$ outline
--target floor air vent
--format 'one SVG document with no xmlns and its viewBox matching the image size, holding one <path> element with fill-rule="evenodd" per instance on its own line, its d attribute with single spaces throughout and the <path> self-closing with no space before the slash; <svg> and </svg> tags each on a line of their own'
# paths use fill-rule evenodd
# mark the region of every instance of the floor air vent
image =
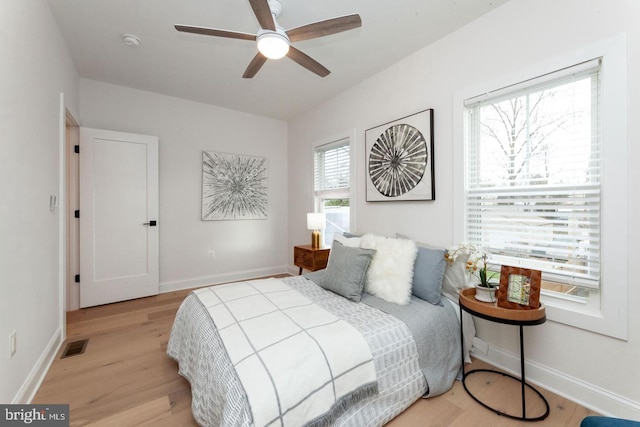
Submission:
<svg viewBox="0 0 640 427">
<path fill-rule="evenodd" d="M 83 339 L 85 340 L 76 341 L 68 343 L 63 353 L 62 354 L 61 359 L 73 356 L 84 353 L 86 347 L 89 339 Z"/>
</svg>

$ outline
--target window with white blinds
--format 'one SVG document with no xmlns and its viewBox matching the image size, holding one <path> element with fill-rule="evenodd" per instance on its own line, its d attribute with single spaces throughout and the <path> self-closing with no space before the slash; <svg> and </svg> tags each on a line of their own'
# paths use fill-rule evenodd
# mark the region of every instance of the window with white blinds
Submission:
<svg viewBox="0 0 640 427">
<path fill-rule="evenodd" d="M 577 288 L 599 288 L 601 257 L 601 198 L 600 59 L 587 62 L 470 99 L 465 100 L 465 239 L 492 254 L 495 263 L 542 270 L 544 280 L 573 285 Z"/>
<path fill-rule="evenodd" d="M 350 138 L 348 137 L 318 146 L 314 149 L 314 182 L 315 210 L 326 214 L 326 227 L 323 233 L 324 244 L 330 247 L 334 234 L 351 231 L 350 198 Z"/>
<path fill-rule="evenodd" d="M 317 196 L 322 198 L 343 196 L 348 198 L 350 185 L 350 152 L 349 139 L 347 138 L 320 146 L 315 149 L 314 158 L 314 190 Z"/>
</svg>

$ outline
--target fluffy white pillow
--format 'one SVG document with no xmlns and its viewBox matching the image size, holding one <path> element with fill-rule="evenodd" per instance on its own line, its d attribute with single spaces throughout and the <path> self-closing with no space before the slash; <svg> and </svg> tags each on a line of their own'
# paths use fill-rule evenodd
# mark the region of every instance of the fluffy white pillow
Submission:
<svg viewBox="0 0 640 427">
<path fill-rule="evenodd" d="M 414 241 L 403 239 L 388 238 L 371 234 L 365 234 L 361 239 L 361 248 L 377 250 L 368 269 L 365 287 L 365 291 L 389 302 L 401 305 L 405 305 L 410 302 L 414 264 L 417 252 L 417 247 Z"/>
</svg>

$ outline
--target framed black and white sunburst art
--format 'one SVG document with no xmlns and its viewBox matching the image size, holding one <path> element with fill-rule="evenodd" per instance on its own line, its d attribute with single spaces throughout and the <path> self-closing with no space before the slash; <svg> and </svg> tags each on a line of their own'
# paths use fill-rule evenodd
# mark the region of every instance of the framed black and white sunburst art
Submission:
<svg viewBox="0 0 640 427">
<path fill-rule="evenodd" d="M 433 125 L 433 109 L 428 109 L 409 116 L 366 130 L 365 134 L 366 154 L 366 201 L 412 201 L 435 200 L 434 166 L 433 155 L 434 140 Z"/>
<path fill-rule="evenodd" d="M 252 156 L 203 151 L 202 162 L 203 179 L 202 186 L 202 220 L 267 219 L 267 197 L 268 193 L 267 158 Z"/>
</svg>

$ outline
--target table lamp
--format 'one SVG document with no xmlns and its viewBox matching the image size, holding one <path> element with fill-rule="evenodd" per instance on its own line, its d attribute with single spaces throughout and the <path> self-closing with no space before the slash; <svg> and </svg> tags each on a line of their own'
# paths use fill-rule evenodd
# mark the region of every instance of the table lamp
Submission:
<svg viewBox="0 0 640 427">
<path fill-rule="evenodd" d="M 321 247 L 321 235 L 320 230 L 324 229 L 326 220 L 324 213 L 307 213 L 307 226 L 308 230 L 312 230 L 312 241 L 311 246 L 315 249 Z"/>
</svg>

